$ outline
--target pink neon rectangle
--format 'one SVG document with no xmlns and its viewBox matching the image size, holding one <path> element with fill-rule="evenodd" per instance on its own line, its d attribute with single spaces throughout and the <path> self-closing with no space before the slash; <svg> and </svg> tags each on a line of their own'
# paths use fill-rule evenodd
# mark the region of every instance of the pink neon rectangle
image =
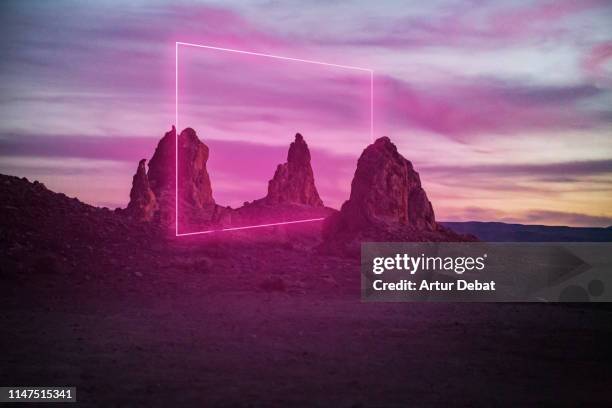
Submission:
<svg viewBox="0 0 612 408">
<path fill-rule="evenodd" d="M 177 41 L 175 44 L 175 122 L 177 131 L 175 137 L 175 236 L 186 236 L 206 234 L 218 232 L 234 231 L 267 227 L 320 221 L 325 218 L 317 218 L 253 225 L 215 229 L 185 233 L 179 233 L 178 216 L 178 152 L 179 122 L 178 108 L 179 102 L 178 96 L 179 82 L 179 76 L 178 72 L 179 62 L 178 51 L 180 46 L 194 47 L 256 56 L 312 64 L 355 70 L 367 72 L 370 74 L 370 138 L 374 141 L 374 104 L 373 100 L 374 90 L 374 73 L 373 69 L 324 62 L 269 54 L 226 48 Z"/>
</svg>

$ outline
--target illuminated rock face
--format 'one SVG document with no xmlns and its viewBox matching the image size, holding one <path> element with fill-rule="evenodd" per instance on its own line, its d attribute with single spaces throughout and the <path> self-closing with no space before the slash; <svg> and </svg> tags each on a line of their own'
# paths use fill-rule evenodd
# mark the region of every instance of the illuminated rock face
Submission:
<svg viewBox="0 0 612 408">
<path fill-rule="evenodd" d="M 132 187 L 130 193 L 130 201 L 126 211 L 132 217 L 140 221 L 151 221 L 153 218 L 158 208 L 156 197 L 152 190 L 151 190 L 145 167 L 146 159 L 142 159 L 139 163 L 136 173 L 133 178 Z"/>
<path fill-rule="evenodd" d="M 176 210 L 176 182 L 178 177 L 179 218 L 182 225 L 188 225 L 194 222 L 208 222 L 218 218 L 219 209 L 213 198 L 211 182 L 206 166 L 209 155 L 209 149 L 204 143 L 200 141 L 194 130 L 190 128 L 183 130 L 178 137 L 178 168 L 176 164 L 176 130 L 174 126 L 159 142 L 148 166 L 148 172 L 144 174 L 144 162 L 142 161 L 134 180 L 128 209 L 132 208 L 139 215 L 139 219 L 148 221 L 155 218 L 163 224 L 171 225 L 175 224 Z"/>
<path fill-rule="evenodd" d="M 301 134 L 295 134 L 295 141 L 291 143 L 288 153 L 287 162 L 278 165 L 272 180 L 269 181 L 268 188 L 268 192 L 265 200 L 267 204 L 301 204 L 316 207 L 322 207 L 323 203 L 316 188 L 312 169 L 310 152 L 307 144 Z"/>
<path fill-rule="evenodd" d="M 215 204 L 212 193 L 211 181 L 206 166 L 209 155 L 209 148 L 201 142 L 192 128 L 187 128 L 180 133 L 178 140 L 179 156 L 178 165 L 178 192 L 180 203 L 196 208 L 202 208 Z M 160 197 L 171 192 L 174 196 L 176 180 L 175 169 L 176 158 L 175 149 L 176 143 L 175 139 L 176 131 L 174 127 L 161 139 L 149 164 L 149 170 L 148 174 L 150 185 L 156 196 Z"/>
<path fill-rule="evenodd" d="M 332 215 L 325 222 L 323 232 L 324 238 L 331 248 L 338 245 L 358 249 L 359 243 L 365 241 L 409 241 L 413 242 L 460 241 L 473 241 L 473 237 L 459 235 L 436 223 L 433 208 L 421 184 L 419 175 L 414 169 L 411 162 L 403 157 L 388 137 L 381 137 L 365 149 L 359 159 L 351 187 L 350 199 L 342 205 L 340 212 Z"/>
<path fill-rule="evenodd" d="M 175 173 L 175 163 L 176 159 L 175 150 L 175 144 L 176 130 L 173 125 L 171 130 L 165 134 L 158 144 L 152 157 L 149 162 L 148 176 L 150 185 L 154 193 L 158 198 L 166 192 L 171 192 L 174 196 L 175 184 L 176 180 Z"/>
<path fill-rule="evenodd" d="M 411 162 L 403 157 L 388 137 L 381 137 L 365 149 L 359 159 L 356 171 L 351 186 L 350 199 L 344 203 L 335 223 L 335 228 L 345 232 L 353 230 L 357 231 L 371 227 L 381 227 L 397 225 L 404 225 L 416 230 L 436 230 L 436 225 L 433 208 L 426 194 L 421 185 L 419 175 L 414 169 Z"/>
<path fill-rule="evenodd" d="M 128 209 L 141 220 L 154 220 L 170 227 L 175 225 L 177 212 L 179 225 L 188 231 L 225 226 L 240 226 L 299 219 L 320 218 L 327 216 L 333 210 L 325 208 L 316 188 L 311 163 L 310 151 L 303 137 L 297 133 L 288 150 L 287 162 L 278 166 L 273 178 L 269 183 L 267 196 L 235 210 L 217 205 L 213 197 L 211 181 L 207 169 L 209 149 L 198 137 L 193 129 L 187 128 L 181 132 L 176 141 L 176 130 L 174 126 L 159 142 L 151 159 L 146 174 L 144 168 L 145 162 L 141 161 L 134 183 Z M 178 192 L 178 212 L 176 210 L 176 196 Z M 176 152 L 178 144 L 178 167 Z M 178 191 L 176 189 L 178 178 Z"/>
<path fill-rule="evenodd" d="M 178 175 L 179 185 L 179 198 L 184 200 L 185 204 L 198 208 L 202 208 L 215 204 L 212 193 L 211 181 L 206 166 L 209 156 L 209 150 L 207 146 L 201 142 L 192 128 L 187 128 L 180 133 L 178 141 L 179 149 Z"/>
<path fill-rule="evenodd" d="M 447 230 L 436 223 L 433 208 L 410 161 L 406 160 L 387 137 L 382 137 L 365 149 L 359 159 L 351 187 L 351 194 L 338 213 L 324 207 L 315 185 L 309 148 L 303 137 L 298 133 L 288 149 L 287 162 L 279 165 L 269 183 L 267 196 L 235 210 L 217 205 L 213 197 L 211 181 L 207 169 L 209 150 L 190 127 L 183 130 L 176 141 L 176 130 L 174 126 L 160 141 L 145 173 L 145 160 L 141 161 L 134 177 L 128 212 L 137 219 L 147 221 L 155 220 L 170 226 L 176 222 L 176 183 L 178 178 L 178 225 L 183 226 L 189 231 L 210 227 L 251 225 L 276 222 L 280 220 L 298 220 L 330 217 L 325 221 L 324 236 L 352 240 L 373 239 L 431 241 L 454 239 Z M 178 168 L 176 160 L 176 145 L 178 141 Z"/>
<path fill-rule="evenodd" d="M 322 219 L 337 211 L 324 206 L 316 188 L 313 174 L 309 147 L 300 133 L 295 135 L 295 140 L 290 144 L 286 163 L 279 164 L 272 179 L 268 182 L 268 192 L 266 196 L 251 202 L 247 202 L 241 207 L 232 212 L 232 221 L 237 225 L 257 225 L 289 221 Z"/>
</svg>

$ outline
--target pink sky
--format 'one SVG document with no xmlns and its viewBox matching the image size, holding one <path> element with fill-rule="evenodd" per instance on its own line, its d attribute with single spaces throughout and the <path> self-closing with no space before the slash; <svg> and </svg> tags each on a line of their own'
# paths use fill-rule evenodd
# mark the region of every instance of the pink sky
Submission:
<svg viewBox="0 0 612 408">
<path fill-rule="evenodd" d="M 612 224 L 612 56 L 611 3 L 600 1 L 504 2 L 483 0 L 386 3 L 355 2 L 326 4 L 231 2 L 201 4 L 156 2 L 147 6 L 126 5 L 108 1 L 94 5 L 5 2 L 2 7 L 2 36 L 4 55 L 0 68 L 3 90 L 0 94 L 0 171 L 43 181 L 47 186 L 97 205 L 126 206 L 131 178 L 139 158 L 149 158 L 158 139 L 173 125 L 175 40 L 371 68 L 375 71 L 375 136 L 388 135 L 417 168 L 440 220 L 500 220 L 531 223 L 604 226 Z M 369 141 L 368 78 L 356 71 L 208 52 L 182 54 L 184 65 L 180 127 L 192 126 L 211 148 L 210 170 L 216 199 L 230 205 L 260 197 L 295 132 L 301 132 L 311 146 L 316 180 L 325 202 L 337 207 L 347 195 L 356 157 Z"/>
<path fill-rule="evenodd" d="M 278 164 L 286 161 L 288 147 L 296 133 L 303 133 L 312 152 L 312 162 L 321 196 L 327 205 L 339 208 L 350 194 L 350 183 L 356 162 L 363 148 L 372 142 L 371 94 L 372 74 L 367 70 L 290 60 L 189 46 L 179 45 L 178 51 L 179 69 L 178 109 L 179 127 L 188 126 L 195 128 L 201 138 L 211 149 L 209 167 L 216 201 L 235 207 L 266 195 L 267 182 L 272 176 Z"/>
</svg>

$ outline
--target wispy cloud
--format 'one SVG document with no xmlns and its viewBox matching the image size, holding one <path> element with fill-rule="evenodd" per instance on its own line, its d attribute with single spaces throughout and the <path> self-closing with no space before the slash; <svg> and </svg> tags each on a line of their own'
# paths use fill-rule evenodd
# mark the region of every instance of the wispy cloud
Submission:
<svg viewBox="0 0 612 408">
<path fill-rule="evenodd" d="M 456 221 L 493 221 L 511 223 L 527 224 L 550 225 L 580 227 L 607 227 L 612 226 L 612 217 L 559 211 L 554 211 L 538 209 L 512 214 L 495 209 L 478 207 L 467 207 L 448 214 L 449 220 Z"/>
<path fill-rule="evenodd" d="M 561 86 L 533 86 L 519 82 L 511 83 L 482 78 L 476 81 L 455 81 L 423 86 L 387 77 L 377 80 L 377 100 L 385 120 L 403 123 L 407 126 L 416 126 L 461 140 L 484 135 L 507 134 L 537 130 L 553 131 L 558 130 L 601 128 L 612 125 L 609 107 L 604 114 L 598 110 L 593 111 L 585 108 L 584 104 L 593 98 L 606 94 L 606 91 L 589 84 Z"/>
<path fill-rule="evenodd" d="M 577 161 L 536 164 L 532 163 L 514 164 L 488 164 L 457 166 L 448 166 L 440 165 L 423 167 L 421 168 L 429 174 L 438 174 L 444 176 L 449 176 L 458 174 L 467 175 L 485 175 L 495 177 L 510 176 L 514 177 L 519 176 L 528 176 L 540 178 L 558 177 L 559 176 L 570 179 L 575 176 L 596 175 L 612 175 L 612 159 L 606 160 Z"/>
<path fill-rule="evenodd" d="M 612 72 L 610 72 L 610 67 L 606 68 L 606 64 L 608 64 L 612 58 L 612 41 L 607 41 L 605 42 L 599 43 L 587 51 L 582 63 L 582 65 L 586 72 L 596 81 L 609 87 L 612 86 Z"/>
<path fill-rule="evenodd" d="M 542 224 L 559 223 L 563 225 L 578 226 L 598 226 L 605 227 L 612 226 L 612 217 L 606 216 L 598 216 L 583 214 L 544 210 L 532 210 L 523 215 L 521 218 L 522 222 L 537 224 Z"/>
<path fill-rule="evenodd" d="M 108 160 L 134 162 L 144 157 L 148 157 L 153 151 L 159 139 L 164 135 L 160 131 L 160 134 L 147 137 L 135 137 L 112 135 L 83 137 L 72 135 L 46 135 L 42 136 L 33 134 L 14 133 L 0 135 L 0 156 L 10 157 L 15 156 L 26 156 L 46 158 L 73 158 L 99 160 Z"/>
<path fill-rule="evenodd" d="M 573 0 L 559 0 L 539 2 L 488 2 L 478 1 L 471 5 L 464 2 L 447 4 L 427 14 L 402 16 L 401 14 L 394 18 L 364 19 L 355 23 L 362 28 L 342 37 L 318 35 L 321 42 L 358 46 L 372 46 L 396 49 L 404 49 L 430 47 L 456 47 L 468 49 L 492 49 L 498 47 L 508 47 L 527 42 L 558 40 L 571 38 L 566 25 L 574 18 L 584 13 L 595 13 L 611 8 L 610 3 L 604 0 L 577 1 Z"/>
</svg>

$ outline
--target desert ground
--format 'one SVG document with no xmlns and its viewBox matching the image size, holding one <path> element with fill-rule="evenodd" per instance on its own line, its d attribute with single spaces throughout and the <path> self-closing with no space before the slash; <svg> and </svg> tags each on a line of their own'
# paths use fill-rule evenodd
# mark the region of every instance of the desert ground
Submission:
<svg viewBox="0 0 612 408">
<path fill-rule="evenodd" d="M 254 235 L 228 233 L 176 238 L 153 226 L 134 224 L 109 210 L 91 207 L 18 178 L 3 176 L 0 288 L 1 316 L 1 346 L 0 383 L 9 386 L 76 386 L 79 406 L 279 406 L 355 406 L 556 405 L 610 405 L 612 309 L 588 305 L 405 303 L 366 303 L 361 301 L 358 258 L 326 255 L 317 249 L 318 225 L 276 227 Z"/>
</svg>

